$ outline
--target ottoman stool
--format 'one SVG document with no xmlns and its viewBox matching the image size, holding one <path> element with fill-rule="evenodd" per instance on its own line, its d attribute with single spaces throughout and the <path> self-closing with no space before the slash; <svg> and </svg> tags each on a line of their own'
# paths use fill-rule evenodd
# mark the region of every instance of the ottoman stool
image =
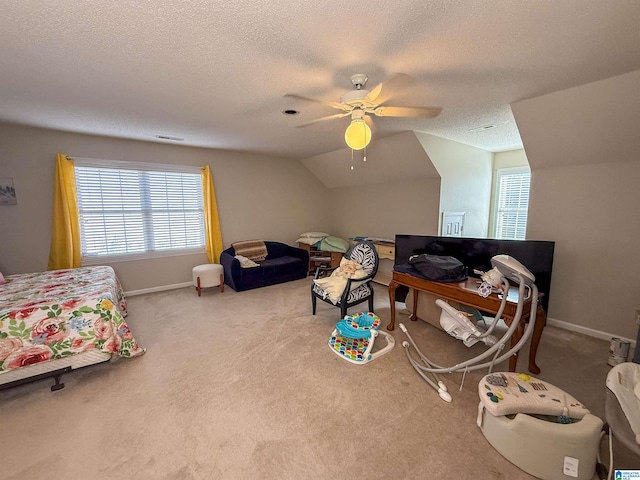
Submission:
<svg viewBox="0 0 640 480">
<path fill-rule="evenodd" d="M 223 266 L 219 264 L 204 264 L 193 267 L 192 271 L 193 283 L 198 293 L 198 296 L 201 296 L 201 288 L 219 286 L 220 292 L 224 292 L 224 281 Z"/>
</svg>

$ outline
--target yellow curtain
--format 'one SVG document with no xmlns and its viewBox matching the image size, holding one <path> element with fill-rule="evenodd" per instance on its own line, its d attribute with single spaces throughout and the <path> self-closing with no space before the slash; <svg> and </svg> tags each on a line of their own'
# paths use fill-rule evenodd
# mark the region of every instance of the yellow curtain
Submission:
<svg viewBox="0 0 640 480">
<path fill-rule="evenodd" d="M 50 270 L 70 268 L 78 268 L 81 264 L 80 233 L 75 172 L 73 159 L 61 154 L 57 154 L 54 183 L 52 231 L 48 269 Z"/>
<path fill-rule="evenodd" d="M 209 166 L 208 165 L 203 168 L 202 182 L 204 206 L 205 232 L 207 257 L 210 263 L 217 263 L 220 255 L 223 249 L 223 246 L 214 187 L 213 181 Z"/>
</svg>

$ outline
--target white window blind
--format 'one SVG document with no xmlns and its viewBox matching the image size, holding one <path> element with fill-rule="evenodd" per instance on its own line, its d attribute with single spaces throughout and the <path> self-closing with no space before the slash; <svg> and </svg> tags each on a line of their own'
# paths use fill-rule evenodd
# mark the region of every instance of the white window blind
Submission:
<svg viewBox="0 0 640 480">
<path fill-rule="evenodd" d="M 496 239 L 505 239 L 524 240 L 526 236 L 527 217 L 530 186 L 530 172 L 528 168 L 509 168 L 497 170 L 496 189 L 496 201 L 495 230 L 494 235 Z"/>
<path fill-rule="evenodd" d="M 107 257 L 111 261 L 203 252 L 205 247 L 204 234 L 204 218 L 202 190 L 202 174 L 197 168 L 166 165 L 144 164 L 74 158 L 79 212 L 83 264 L 104 262 Z"/>
</svg>

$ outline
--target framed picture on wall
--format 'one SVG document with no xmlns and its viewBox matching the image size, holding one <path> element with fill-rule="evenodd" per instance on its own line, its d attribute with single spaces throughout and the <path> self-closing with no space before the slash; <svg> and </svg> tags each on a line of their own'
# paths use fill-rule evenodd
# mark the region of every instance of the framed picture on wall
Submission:
<svg viewBox="0 0 640 480">
<path fill-rule="evenodd" d="M 14 186 L 13 179 L 9 177 L 0 177 L 0 205 L 16 205 L 17 201 L 16 194 Z"/>
</svg>

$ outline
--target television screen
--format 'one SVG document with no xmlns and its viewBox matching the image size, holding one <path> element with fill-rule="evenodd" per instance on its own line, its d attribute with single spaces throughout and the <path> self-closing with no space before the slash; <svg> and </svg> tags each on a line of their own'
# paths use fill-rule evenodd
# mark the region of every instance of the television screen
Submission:
<svg viewBox="0 0 640 480">
<path fill-rule="evenodd" d="M 506 254 L 516 259 L 528 268 L 536 277 L 536 284 L 540 292 L 545 294 L 540 301 L 547 312 L 549 302 L 554 249 L 555 242 L 549 241 L 519 240 L 507 240 L 430 236 L 399 234 L 395 236 L 395 265 L 407 263 L 410 256 L 423 253 L 432 255 L 451 256 L 461 261 L 467 268 L 468 276 L 480 277 L 473 270 L 486 271 L 492 269 L 490 261 L 493 256 L 500 254 Z"/>
</svg>

